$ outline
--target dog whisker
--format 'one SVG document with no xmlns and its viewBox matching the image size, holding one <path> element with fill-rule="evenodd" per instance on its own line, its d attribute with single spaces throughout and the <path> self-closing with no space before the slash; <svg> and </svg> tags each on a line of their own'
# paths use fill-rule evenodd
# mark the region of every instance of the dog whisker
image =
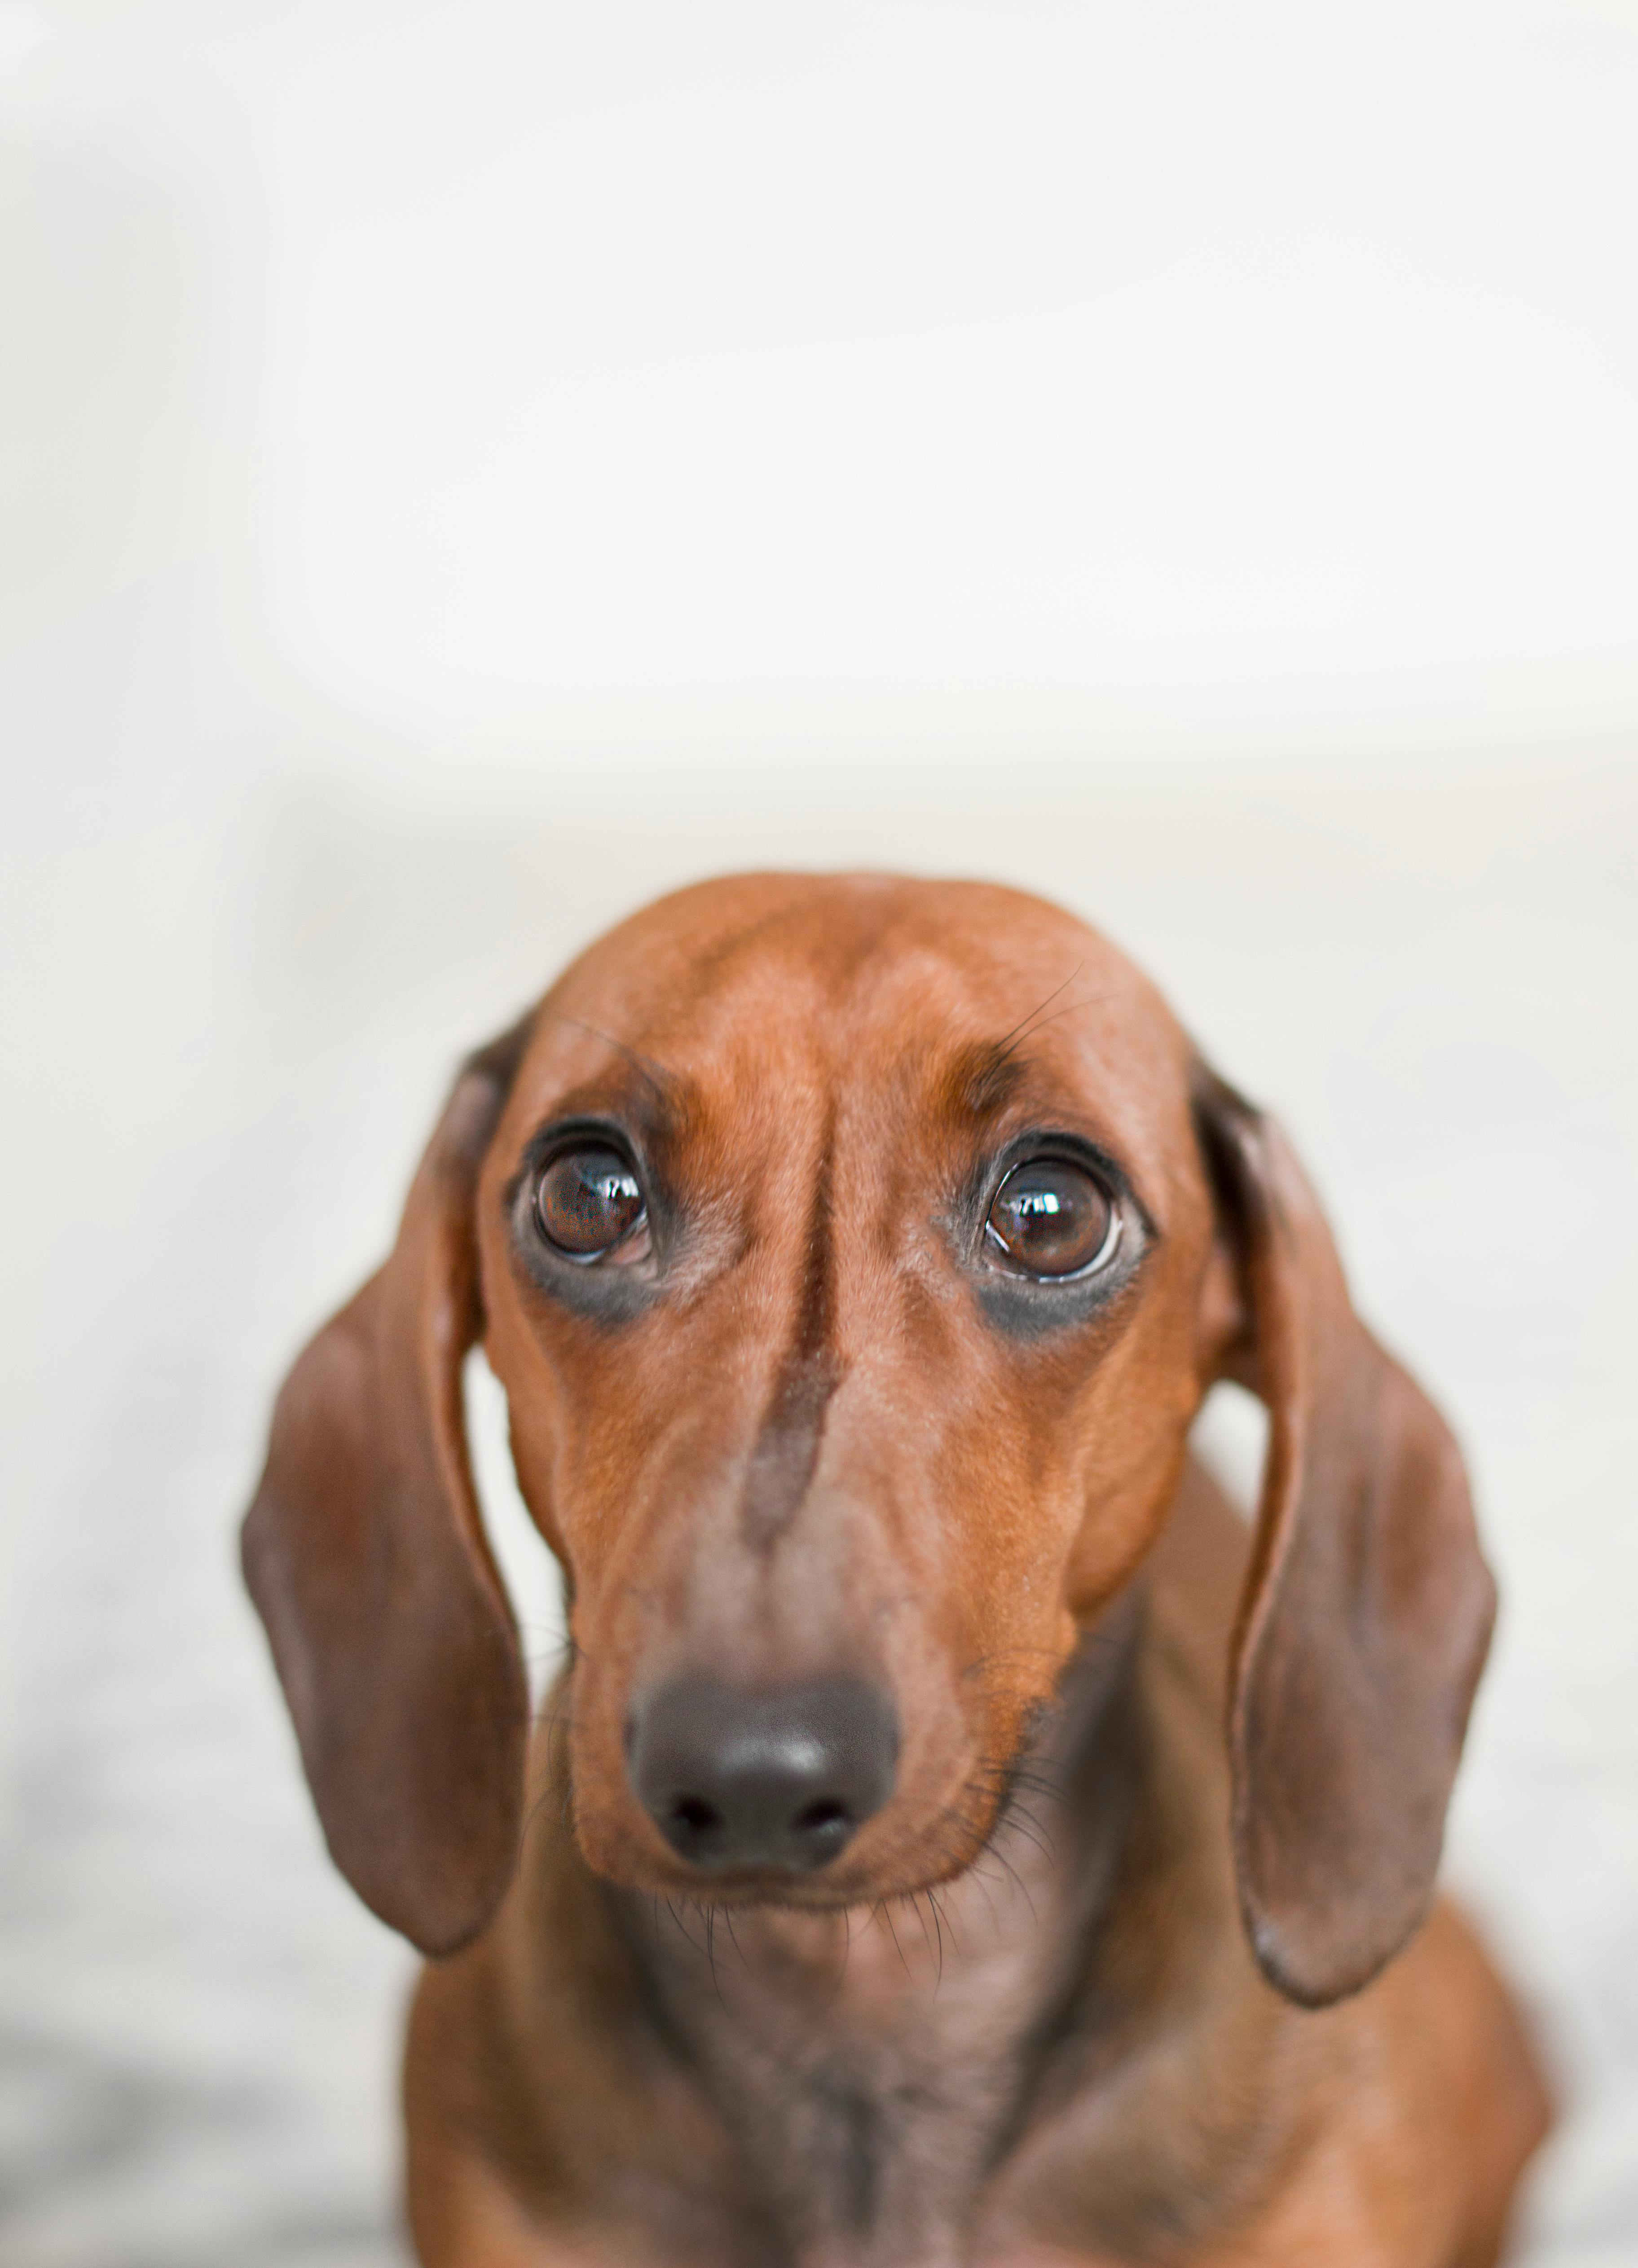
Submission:
<svg viewBox="0 0 1638 2268">
<path fill-rule="evenodd" d="M 995 1044 L 994 1053 L 998 1060 L 1005 1060 L 1034 1025 L 1036 1019 L 1077 979 L 1084 964 L 1079 961 L 1070 974 L 1048 993 L 1043 1001 Z"/>
</svg>

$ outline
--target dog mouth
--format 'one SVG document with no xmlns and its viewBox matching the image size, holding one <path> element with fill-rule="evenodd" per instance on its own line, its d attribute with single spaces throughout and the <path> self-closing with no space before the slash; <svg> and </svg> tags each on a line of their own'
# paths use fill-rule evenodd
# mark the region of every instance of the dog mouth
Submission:
<svg viewBox="0 0 1638 2268">
<path fill-rule="evenodd" d="M 976 1819 L 941 1822 L 931 1831 L 910 1824 L 896 1833 L 887 1817 L 878 1822 L 878 1833 L 858 1847 L 845 1822 L 827 1813 L 808 1824 L 806 1845 L 795 1861 L 764 1860 L 651 1859 L 648 1852 L 611 1855 L 601 1848 L 581 1850 L 594 1871 L 627 1889 L 733 1909 L 778 1909 L 811 1913 L 833 1913 L 919 1895 L 962 1874 L 981 1857 L 1002 1822 Z M 839 1846 L 823 1856 L 824 1837 Z"/>
</svg>

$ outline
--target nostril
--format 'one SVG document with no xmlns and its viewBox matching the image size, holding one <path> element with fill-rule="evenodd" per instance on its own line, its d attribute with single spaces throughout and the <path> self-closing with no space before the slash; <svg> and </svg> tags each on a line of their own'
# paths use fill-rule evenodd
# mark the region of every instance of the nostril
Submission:
<svg viewBox="0 0 1638 2268">
<path fill-rule="evenodd" d="M 845 1821 L 847 1817 L 846 1806 L 833 1799 L 822 1799 L 810 1803 L 796 1817 L 793 1824 L 799 1830 L 823 1830 Z"/>
<path fill-rule="evenodd" d="M 679 1800 L 673 1808 L 672 1816 L 675 1821 L 694 1834 L 702 1834 L 722 1825 L 721 1815 L 709 1803 L 697 1797 L 685 1797 Z"/>
</svg>

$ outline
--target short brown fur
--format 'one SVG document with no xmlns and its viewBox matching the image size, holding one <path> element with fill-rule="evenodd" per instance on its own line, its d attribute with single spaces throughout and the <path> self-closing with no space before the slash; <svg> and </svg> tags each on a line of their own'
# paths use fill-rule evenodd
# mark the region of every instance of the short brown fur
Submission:
<svg viewBox="0 0 1638 2268">
<path fill-rule="evenodd" d="M 1494 1609 L 1457 1452 L 1435 1408 L 1357 1322 L 1323 1215 L 1279 1130 L 1204 1068 L 1154 988 L 1095 932 L 1041 902 L 980 885 L 763 875 L 705 885 L 650 907 L 590 948 L 513 1035 L 469 1065 L 426 1155 L 394 1256 L 302 1357 L 284 1391 L 245 1549 L 332 1852 L 364 1897 L 428 1952 L 405 2066 L 410 2220 L 424 2268 L 1489 2268 L 1550 2108 L 1524 2027 L 1466 1922 L 1433 1895 L 1445 1808 Z M 901 1736 L 893 1794 L 817 1874 L 701 1875 L 661 1837 L 626 1774 L 633 1696 L 702 1668 L 749 1689 L 793 1677 L 866 1676 L 893 1696 Z M 507 1393 L 520 1491 L 565 1572 L 572 1651 L 523 1764 L 524 1690 L 517 1641 L 477 1518 L 460 1423 L 461 1360 L 478 1339 Z M 1122 1259 L 1096 1297 L 1000 1281 L 985 1261 L 982 1210 L 1001 1153 L 1044 1132 L 1086 1146 L 1121 1183 Z M 617 1127 L 648 1180 L 658 1256 L 646 1279 L 552 1278 L 520 1227 L 540 1138 L 570 1116 Z M 1237 1378 L 1269 1406 L 1271 1447 L 1254 1530 L 1187 1455 L 1190 1421 L 1218 1378 Z"/>
</svg>

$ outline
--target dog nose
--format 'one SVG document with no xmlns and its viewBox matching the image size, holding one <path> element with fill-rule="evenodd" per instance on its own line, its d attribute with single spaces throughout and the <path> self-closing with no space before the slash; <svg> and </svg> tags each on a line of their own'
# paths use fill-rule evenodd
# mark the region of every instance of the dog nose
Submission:
<svg viewBox="0 0 1638 2268">
<path fill-rule="evenodd" d="M 639 1697 L 630 1727 L 627 1769 L 637 1794 L 675 1852 L 703 1870 L 749 1866 L 809 1873 L 834 1859 L 892 1792 L 899 1732 L 894 1705 L 882 1692 L 856 1678 L 822 1678 L 774 1689 L 748 1691 L 702 1675 L 675 1679 Z"/>
</svg>

